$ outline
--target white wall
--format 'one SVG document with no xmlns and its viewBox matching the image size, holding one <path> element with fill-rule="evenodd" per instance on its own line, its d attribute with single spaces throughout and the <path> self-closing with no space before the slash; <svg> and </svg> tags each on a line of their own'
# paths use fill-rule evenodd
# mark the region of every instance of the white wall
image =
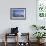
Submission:
<svg viewBox="0 0 46 46">
<path fill-rule="evenodd" d="M 32 35 L 32 31 L 33 32 L 30 26 L 33 24 L 36 24 L 36 0 L 0 0 L 0 34 L 4 34 L 2 33 L 10 31 L 9 32 L 11 31 L 7 30 L 12 27 L 17 27 L 15 26 L 19 27 L 19 32 L 29 32 L 30 34 L 31 35 Z M 26 8 L 26 20 L 10 20 L 10 8 Z"/>
</svg>

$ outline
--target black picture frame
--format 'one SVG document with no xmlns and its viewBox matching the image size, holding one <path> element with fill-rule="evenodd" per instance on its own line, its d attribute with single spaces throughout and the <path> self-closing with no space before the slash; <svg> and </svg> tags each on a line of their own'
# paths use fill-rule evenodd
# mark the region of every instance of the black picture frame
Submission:
<svg viewBox="0 0 46 46">
<path fill-rule="evenodd" d="M 25 20 L 26 18 L 26 8 L 10 8 L 10 19 L 13 20 Z"/>
</svg>

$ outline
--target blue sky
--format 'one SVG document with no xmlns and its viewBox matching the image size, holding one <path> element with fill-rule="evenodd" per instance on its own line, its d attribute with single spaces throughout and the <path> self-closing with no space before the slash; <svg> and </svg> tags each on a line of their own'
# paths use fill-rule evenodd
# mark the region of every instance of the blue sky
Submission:
<svg viewBox="0 0 46 46">
<path fill-rule="evenodd" d="M 15 14 L 24 15 L 24 10 L 14 10 Z"/>
</svg>

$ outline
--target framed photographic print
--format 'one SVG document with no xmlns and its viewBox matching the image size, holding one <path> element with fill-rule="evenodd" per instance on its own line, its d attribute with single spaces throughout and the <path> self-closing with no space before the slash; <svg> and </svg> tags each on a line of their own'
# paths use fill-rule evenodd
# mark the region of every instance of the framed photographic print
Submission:
<svg viewBox="0 0 46 46">
<path fill-rule="evenodd" d="M 39 18 L 46 18 L 46 0 L 37 0 L 37 14 Z"/>
<path fill-rule="evenodd" d="M 36 24 L 39 25 L 44 25 L 42 26 L 46 25 L 46 0 L 38 0 L 36 1 L 37 5 L 36 3 L 36 9 L 37 11 L 36 14 L 37 12 L 36 17 Z"/>
<path fill-rule="evenodd" d="M 10 19 L 15 20 L 25 20 L 26 18 L 26 8 L 10 8 Z"/>
</svg>

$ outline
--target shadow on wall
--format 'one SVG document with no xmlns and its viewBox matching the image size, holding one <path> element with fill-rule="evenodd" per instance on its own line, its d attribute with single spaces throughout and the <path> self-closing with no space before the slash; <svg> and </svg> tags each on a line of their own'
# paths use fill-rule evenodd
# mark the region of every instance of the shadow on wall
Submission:
<svg viewBox="0 0 46 46">
<path fill-rule="evenodd" d="M 2 34 L 9 33 L 11 32 L 11 28 L 8 28 L 7 30 L 6 28 Z"/>
</svg>

